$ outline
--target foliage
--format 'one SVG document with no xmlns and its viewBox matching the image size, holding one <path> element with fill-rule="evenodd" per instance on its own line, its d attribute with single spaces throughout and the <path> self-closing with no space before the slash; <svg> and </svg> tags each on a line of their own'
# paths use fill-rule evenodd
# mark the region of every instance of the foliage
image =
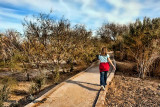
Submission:
<svg viewBox="0 0 160 107">
<path fill-rule="evenodd" d="M 40 92 L 40 91 L 42 87 L 45 83 L 45 77 L 41 75 L 40 75 L 36 77 L 34 81 L 33 79 L 33 83 L 30 88 L 29 91 L 31 94 L 38 92 Z"/>
<path fill-rule="evenodd" d="M 15 78 L 11 77 L 3 77 L 0 81 L 1 84 L 9 86 L 10 88 L 14 88 L 17 84 L 17 80 Z"/>
<path fill-rule="evenodd" d="M 152 20 L 148 18 L 144 18 L 143 23 L 139 20 L 132 24 L 130 24 L 130 29 L 129 34 L 124 37 L 125 45 L 128 51 L 128 54 L 135 58 L 135 59 L 137 63 L 137 70 L 139 71 L 140 75 L 140 77 L 144 78 L 149 70 L 150 66 L 159 56 L 159 55 L 156 48 L 160 46 L 157 44 L 153 44 L 159 39 L 158 35 L 159 36 L 157 32 L 159 32 L 156 30 L 160 28 L 160 25 L 155 28 L 156 25 L 155 24 L 154 20 Z"/>
<path fill-rule="evenodd" d="M 15 70 L 20 69 L 19 62 L 20 64 L 20 59 L 22 58 L 20 53 L 21 49 L 21 47 L 19 39 L 21 35 L 17 32 L 13 30 L 7 30 L 5 34 L 1 36 L 0 41 L 2 45 L 0 47 L 0 62 L 2 67 L 8 67 L 12 70 L 11 71 Z"/>
<path fill-rule="evenodd" d="M 8 84 L 4 84 L 1 90 L 0 91 L 0 101 L 2 101 L 3 102 L 8 100 L 10 92 L 10 89 Z"/>
<path fill-rule="evenodd" d="M 60 78 L 60 74 L 58 70 L 59 70 L 59 67 L 56 67 L 56 69 L 54 73 L 55 73 L 54 76 L 54 82 L 57 83 L 58 82 Z"/>
<path fill-rule="evenodd" d="M 63 17 L 61 19 L 57 20 L 54 18 L 52 12 L 48 14 L 41 14 L 33 16 L 35 20 L 31 20 L 25 19 L 23 23 L 24 28 L 24 32 L 23 39 L 21 34 L 16 31 L 12 30 L 7 30 L 5 34 L 0 34 L 0 43 L 1 41 L 0 50 L 0 68 L 9 68 L 13 71 L 25 71 L 29 75 L 29 70 L 32 66 L 37 69 L 42 73 L 42 69 L 44 64 L 48 63 L 48 65 L 51 71 L 55 72 L 56 78 L 59 78 L 60 75 L 57 69 L 55 71 L 55 67 L 59 66 L 60 68 L 62 63 L 67 63 L 68 67 L 73 70 L 75 63 L 79 65 L 84 65 L 88 64 L 92 62 L 96 59 L 96 55 L 100 53 L 101 48 L 104 46 L 108 47 L 108 49 L 114 51 L 116 56 L 121 60 L 129 60 L 136 61 L 137 65 L 137 69 L 142 77 L 143 76 L 150 72 L 149 68 L 152 63 L 157 59 L 160 53 L 158 50 L 160 45 L 159 43 L 160 35 L 159 37 L 160 31 L 160 18 L 156 18 L 152 19 L 145 17 L 141 22 L 138 18 L 135 22 L 128 25 L 124 25 L 112 23 L 104 23 L 97 31 L 97 36 L 92 36 L 92 31 L 86 29 L 85 25 L 78 25 L 71 26 L 71 22 Z M 58 79 L 54 80 L 57 81 Z"/>
<path fill-rule="evenodd" d="M 14 79 L 10 77 L 4 77 L 4 78 L 0 80 L 2 81 L 0 81 L 2 85 L 1 84 L 0 91 L 0 106 L 3 106 L 3 102 L 7 101 L 10 97 L 10 93 L 12 88 L 17 85 L 17 81 Z"/>
<path fill-rule="evenodd" d="M 111 45 L 108 47 L 114 51 L 115 51 L 116 58 L 118 58 L 117 55 L 119 55 L 119 59 L 122 60 L 129 60 L 136 61 L 137 65 L 137 71 L 139 72 L 139 76 L 143 78 L 148 74 L 150 74 L 151 70 L 150 69 L 153 64 L 156 60 L 156 59 L 160 57 L 160 55 L 158 51 L 160 46 L 159 42 L 158 42 L 160 39 L 160 18 L 151 19 L 146 17 L 142 20 L 144 21 L 140 21 L 138 18 L 134 23 L 130 23 L 128 26 L 124 25 L 117 25 L 113 23 L 109 24 L 105 24 L 99 29 L 98 33 L 100 36 L 103 42 L 107 42 Z"/>
<path fill-rule="evenodd" d="M 3 107 L 4 106 L 3 101 L 0 100 L 0 107 Z"/>
</svg>

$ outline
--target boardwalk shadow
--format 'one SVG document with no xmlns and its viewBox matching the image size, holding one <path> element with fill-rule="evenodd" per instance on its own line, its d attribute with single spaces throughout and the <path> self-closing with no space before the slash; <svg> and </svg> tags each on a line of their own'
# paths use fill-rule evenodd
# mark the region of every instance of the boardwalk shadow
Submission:
<svg viewBox="0 0 160 107">
<path fill-rule="evenodd" d="M 91 83 L 78 81 L 69 80 L 65 82 L 69 83 L 76 84 L 91 91 L 100 91 L 98 90 L 84 85 L 82 84 L 87 84 L 97 86 L 99 86 L 99 84 L 95 84 Z"/>
<path fill-rule="evenodd" d="M 92 91 L 97 91 L 97 93 L 92 105 L 92 107 L 95 107 L 97 100 L 99 96 L 99 94 L 101 90 L 99 89 L 95 89 L 84 85 L 82 84 L 87 84 L 96 86 L 100 86 L 101 85 L 97 84 L 85 82 L 78 81 L 68 80 L 67 83 L 71 83 L 76 84 L 82 87 Z"/>
</svg>

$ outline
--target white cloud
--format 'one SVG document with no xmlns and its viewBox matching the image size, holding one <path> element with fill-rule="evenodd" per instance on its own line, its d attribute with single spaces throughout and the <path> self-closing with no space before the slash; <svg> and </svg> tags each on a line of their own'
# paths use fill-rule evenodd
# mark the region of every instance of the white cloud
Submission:
<svg viewBox="0 0 160 107">
<path fill-rule="evenodd" d="M 24 20 L 22 19 L 26 16 L 23 15 L 15 14 L 16 10 L 4 8 L 0 7 L 0 15 L 6 16 L 7 17 L 14 18 L 20 20 Z"/>
<path fill-rule="evenodd" d="M 156 17 L 160 17 L 160 11 L 159 13 L 160 9 L 160 1 L 158 0 L 146 0 L 143 4 L 143 9 L 141 13 L 141 15 L 153 18 Z"/>
<path fill-rule="evenodd" d="M 133 0 L 132 1 L 130 0 L 131 1 L 121 0 L 106 0 L 106 2 L 107 2 L 114 6 L 114 8 L 111 12 L 107 14 L 109 22 L 110 21 L 124 24 L 128 23 L 132 21 L 137 17 L 138 17 L 142 8 L 142 5 L 140 3 Z"/>
<path fill-rule="evenodd" d="M 56 15 L 61 16 L 63 15 L 71 21 L 71 23 L 86 24 L 87 27 L 88 25 L 88 28 L 92 28 L 94 31 L 96 27 L 100 27 L 102 23 L 106 21 L 119 23 L 124 24 L 134 21 L 136 18 L 141 17 L 147 15 L 153 16 L 155 13 L 160 11 L 160 6 L 159 8 L 160 2 L 160 1 L 154 2 L 156 1 L 148 0 L 142 2 L 139 0 L 105 0 L 106 2 L 106 7 L 108 2 L 109 4 L 114 7 L 109 11 L 108 11 L 103 8 L 102 9 L 100 4 L 97 4 L 98 0 L 0 0 L 0 2 L 2 2 L 10 4 L 15 6 L 24 7 L 31 10 L 35 12 L 49 12 L 52 8 L 54 12 L 55 10 Z M 16 18 L 19 19 L 23 19 L 24 16 L 22 15 L 17 14 L 12 10 L 0 10 L 0 14 L 10 17 Z M 146 13 L 141 11 L 144 9 L 153 9 L 154 13 Z"/>
</svg>

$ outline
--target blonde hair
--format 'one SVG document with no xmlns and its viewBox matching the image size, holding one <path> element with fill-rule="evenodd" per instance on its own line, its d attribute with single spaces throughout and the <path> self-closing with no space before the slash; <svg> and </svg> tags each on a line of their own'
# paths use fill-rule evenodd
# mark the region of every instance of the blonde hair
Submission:
<svg viewBox="0 0 160 107">
<path fill-rule="evenodd" d="M 105 56 L 106 54 L 107 56 L 107 48 L 105 47 L 103 47 L 101 51 L 101 55 Z"/>
</svg>

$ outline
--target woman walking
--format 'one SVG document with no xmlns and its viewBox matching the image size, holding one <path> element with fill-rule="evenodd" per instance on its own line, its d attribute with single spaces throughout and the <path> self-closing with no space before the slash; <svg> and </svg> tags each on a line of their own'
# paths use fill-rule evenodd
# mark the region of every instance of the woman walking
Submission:
<svg viewBox="0 0 160 107">
<path fill-rule="evenodd" d="M 98 58 L 100 61 L 99 69 L 100 71 L 100 81 L 101 89 L 104 90 L 105 90 L 105 86 L 108 84 L 106 84 L 107 76 L 107 72 L 108 72 L 110 67 L 109 64 L 110 63 L 113 67 L 115 71 L 116 69 L 111 60 L 110 61 L 110 57 L 107 53 L 107 48 L 105 47 L 103 47 L 101 53 L 98 57 Z"/>
</svg>

